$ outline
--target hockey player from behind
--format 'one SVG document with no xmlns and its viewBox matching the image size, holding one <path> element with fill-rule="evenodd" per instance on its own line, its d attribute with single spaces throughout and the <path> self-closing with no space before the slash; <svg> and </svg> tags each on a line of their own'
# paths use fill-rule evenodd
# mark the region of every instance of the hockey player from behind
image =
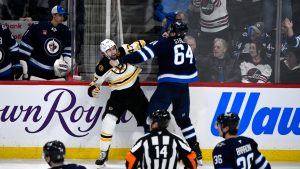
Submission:
<svg viewBox="0 0 300 169">
<path fill-rule="evenodd" d="M 168 31 L 168 37 L 162 37 L 158 41 L 154 41 L 146 45 L 145 47 L 138 51 L 121 57 L 118 60 L 110 61 L 111 65 L 117 65 L 120 63 L 129 63 L 134 64 L 143 62 L 154 57 L 157 57 L 159 70 L 158 73 L 158 86 L 151 98 L 147 112 L 147 116 L 148 116 L 157 109 L 162 109 L 167 110 L 172 102 L 173 108 L 172 113 L 174 116 L 177 124 L 181 129 L 183 135 L 191 148 L 196 152 L 199 165 L 202 165 L 202 154 L 197 140 L 196 133 L 189 116 L 190 108 L 189 83 L 198 81 L 198 73 L 195 64 L 195 59 L 191 47 L 183 41 L 183 39 L 188 29 L 186 23 L 176 22 L 172 23 Z"/>
<path fill-rule="evenodd" d="M 239 126 L 240 119 L 237 114 L 231 112 L 227 112 L 222 114 L 218 116 L 216 124 L 216 128 L 218 129 L 219 135 L 225 139 L 225 140 L 221 142 L 216 145 L 213 151 L 213 155 L 214 167 L 216 169 L 240 169 L 244 168 L 259 169 L 270 169 L 271 167 L 265 157 L 260 153 L 258 149 L 258 145 L 253 139 L 246 137 L 237 135 Z"/>
<path fill-rule="evenodd" d="M 141 138 L 140 138 L 126 155 L 126 169 L 136 169 L 138 165 L 143 169 L 153 169 L 151 168 L 160 169 L 172 169 L 177 168 L 177 164 L 181 159 L 186 169 L 197 169 L 197 164 L 196 155 L 186 143 L 178 136 L 171 133 L 167 130 L 168 125 L 171 118 L 169 112 L 165 110 L 157 110 L 150 115 L 150 125 L 151 131 Z"/>
<path fill-rule="evenodd" d="M 145 45 L 145 42 L 141 40 L 137 41 L 130 45 L 123 45 L 118 50 L 116 45 L 113 41 L 109 39 L 104 39 L 100 44 L 100 50 L 104 56 L 97 65 L 95 70 L 94 79 L 90 84 L 88 91 L 89 96 L 96 97 L 100 92 L 100 88 L 101 84 L 105 81 L 107 82 L 111 91 L 111 95 L 107 102 L 106 106 L 105 111 L 102 117 L 102 123 L 100 141 L 100 158 L 96 160 L 95 164 L 103 167 L 104 163 L 107 159 L 108 155 L 108 151 L 111 143 L 114 130 L 122 115 L 124 113 L 128 110 L 133 114 L 137 122 L 137 126 L 145 126 L 146 122 L 146 112 L 148 104 L 148 101 L 141 88 L 139 82 L 138 75 L 141 71 L 140 67 L 133 66 L 129 64 L 121 64 L 116 67 L 112 67 L 109 63 L 110 60 L 117 59 L 119 52 L 127 53 L 139 49 Z"/>
<path fill-rule="evenodd" d="M 45 160 L 51 168 L 52 169 L 86 169 L 86 167 L 80 165 L 74 164 L 64 164 L 64 160 L 66 152 L 65 146 L 64 145 L 61 141 L 55 140 L 54 141 L 50 141 L 46 143 L 43 147 L 43 156 Z"/>
<path fill-rule="evenodd" d="M 24 72 L 23 78 L 30 80 L 43 80 L 60 79 L 64 80 L 66 74 L 70 71 L 71 65 L 71 33 L 68 27 L 62 24 L 64 20 L 65 15 L 67 15 L 62 6 L 58 5 L 58 6 L 53 7 L 51 11 L 52 17 L 52 21 L 42 21 L 37 24 L 32 24 L 24 34 L 21 41 L 19 49 L 21 57 L 20 59 L 25 61 Z"/>
<path fill-rule="evenodd" d="M 4 25 L 0 24 L 0 80 L 12 80 L 20 78 L 20 77 L 23 73 L 22 65 L 20 63 L 17 56 L 18 54 L 18 45 L 15 39 L 12 35 L 8 27 Z"/>
</svg>

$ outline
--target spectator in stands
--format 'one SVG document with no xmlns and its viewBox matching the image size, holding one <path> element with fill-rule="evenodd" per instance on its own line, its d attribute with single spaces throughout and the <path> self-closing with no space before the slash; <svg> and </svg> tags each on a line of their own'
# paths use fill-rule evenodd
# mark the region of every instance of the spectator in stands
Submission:
<svg viewBox="0 0 300 169">
<path fill-rule="evenodd" d="M 265 25 L 265 31 L 268 33 L 270 33 L 275 26 L 275 21 L 276 15 L 277 1 L 271 0 L 263 0 L 264 21 Z M 292 18 L 292 5 L 291 0 L 283 0 L 282 3 L 282 18 L 287 18 L 285 17 Z"/>
<path fill-rule="evenodd" d="M 292 47 L 288 48 L 286 57 L 285 59 L 281 61 L 280 68 L 280 82 L 283 83 L 300 83 L 300 49 L 298 48 L 290 48 Z"/>
<path fill-rule="evenodd" d="M 154 7 L 154 19 L 160 22 L 161 22 L 161 28 L 162 26 L 161 33 L 161 34 L 165 36 L 168 28 L 169 28 L 170 24 L 175 22 L 176 21 L 185 19 L 185 14 L 187 11 L 191 2 L 191 0 L 163 0 L 155 2 Z"/>
<path fill-rule="evenodd" d="M 213 44 L 214 39 L 217 38 L 221 38 L 227 41 L 231 40 L 230 39 L 229 24 L 229 17 L 226 5 L 227 0 L 193 0 L 193 5 L 196 7 L 200 8 L 200 15 L 199 22 L 200 20 L 201 29 L 199 43 L 197 43 L 201 54 L 206 55 L 212 52 L 213 51 L 209 50 Z"/>
<path fill-rule="evenodd" d="M 242 79 L 241 83 L 266 83 L 270 82 L 270 77 L 272 73 L 272 69 L 269 63 L 266 58 L 265 54 L 264 49 L 261 43 L 257 41 L 250 43 L 249 55 L 248 59 L 247 59 L 240 64 L 240 67 Z"/>
<path fill-rule="evenodd" d="M 271 58 L 275 51 L 275 48 L 273 44 L 272 43 L 271 37 L 264 31 L 264 23 L 262 22 L 258 22 L 253 25 L 244 28 L 244 31 L 240 36 L 237 41 L 234 41 L 233 46 L 233 54 L 237 60 L 243 61 L 245 58 L 246 57 L 249 55 L 250 43 L 254 41 L 259 41 L 264 47 L 268 58 L 271 59 Z"/>
<path fill-rule="evenodd" d="M 287 35 L 287 42 L 288 46 L 294 47 L 296 48 L 300 48 L 300 35 L 295 35 L 293 28 L 293 21 L 288 18 L 285 18 L 282 22 L 282 27 L 283 33 Z"/>
<path fill-rule="evenodd" d="M 20 54 L 21 60 L 26 60 L 24 68 L 28 66 L 28 71 L 26 70 L 24 73 L 23 78 L 33 80 L 53 80 L 51 79 L 63 80 L 66 78 L 66 74 L 70 71 L 71 65 L 71 33 L 68 27 L 62 24 L 64 20 L 64 16 L 67 14 L 62 6 L 56 6 L 52 8 L 51 14 L 52 16 L 52 21 L 46 21 L 31 25 L 25 33 L 20 44 Z"/>
<path fill-rule="evenodd" d="M 0 80 L 10 80 L 19 79 L 22 74 L 23 74 L 23 70 L 19 60 L 17 56 L 18 52 L 18 45 L 16 41 L 12 35 L 8 27 L 4 25 L 0 24 Z"/>
<path fill-rule="evenodd" d="M 43 157 L 48 164 L 51 168 L 52 169 L 86 169 L 86 167 L 80 165 L 74 164 L 64 164 L 64 162 L 66 151 L 65 145 L 60 141 L 54 140 L 55 141 L 50 141 L 46 143 L 43 147 Z"/>
<path fill-rule="evenodd" d="M 186 23 L 186 17 L 184 13 L 180 11 L 175 11 L 177 12 L 172 12 L 167 14 L 165 18 L 163 19 L 162 24 L 162 28 L 161 32 L 163 37 L 167 37 L 168 35 L 167 31 L 170 25 L 171 24 L 177 22 Z"/>
<path fill-rule="evenodd" d="M 294 29 L 295 33 L 300 35 L 300 1 L 298 0 L 292 0 L 292 5 L 293 17 Z"/>
<path fill-rule="evenodd" d="M 200 68 L 206 72 L 202 72 L 203 78 L 202 76 L 202 81 L 213 82 L 240 82 L 241 79 L 240 70 L 238 66 L 238 62 L 237 64 L 234 59 L 230 57 L 227 52 L 228 46 L 227 42 L 223 39 L 219 38 L 216 38 L 213 43 L 213 55 L 210 56 L 201 60 L 201 64 Z"/>
</svg>

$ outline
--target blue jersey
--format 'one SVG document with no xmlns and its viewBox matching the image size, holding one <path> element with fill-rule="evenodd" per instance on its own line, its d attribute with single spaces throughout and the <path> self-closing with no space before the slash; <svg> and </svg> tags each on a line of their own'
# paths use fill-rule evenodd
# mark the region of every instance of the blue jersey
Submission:
<svg viewBox="0 0 300 169">
<path fill-rule="evenodd" d="M 253 139 L 241 136 L 237 136 L 239 137 L 231 138 L 227 139 L 217 144 L 213 151 L 213 156 L 214 168 L 217 169 L 251 169 L 257 169 L 261 168 L 266 169 L 270 169 L 271 167 L 267 160 L 266 159 L 258 150 L 258 145 Z"/>
<path fill-rule="evenodd" d="M 86 169 L 86 167 L 81 165 L 73 164 L 67 164 L 63 165 L 50 168 L 52 169 Z"/>
<path fill-rule="evenodd" d="M 41 23 L 31 25 L 28 30 L 24 34 L 24 35 L 20 44 L 20 51 L 21 59 L 26 60 L 28 65 L 28 70 L 30 74 L 46 79 L 51 79 L 56 78 L 54 74 L 54 69 L 53 67 L 55 60 L 59 59 L 61 56 L 66 57 L 71 57 L 71 33 L 68 27 L 62 24 L 60 24 L 56 27 L 51 24 L 51 22 L 39 22 Z"/>
<path fill-rule="evenodd" d="M 138 51 L 122 57 L 120 59 L 120 63 L 130 63 L 134 64 L 143 62 L 156 56 L 158 60 L 159 71 L 158 72 L 158 82 L 166 82 L 187 83 L 194 82 L 198 81 L 198 74 L 197 70 L 195 66 L 195 59 L 192 51 L 189 45 L 184 42 L 181 38 L 162 38 L 157 41 L 154 41 L 146 45 L 145 47 Z"/>
<path fill-rule="evenodd" d="M 18 45 L 16 41 L 12 35 L 8 27 L 0 24 L 0 79 L 13 80 L 12 68 L 12 64 L 14 64 L 19 61 L 17 59 Z"/>
</svg>

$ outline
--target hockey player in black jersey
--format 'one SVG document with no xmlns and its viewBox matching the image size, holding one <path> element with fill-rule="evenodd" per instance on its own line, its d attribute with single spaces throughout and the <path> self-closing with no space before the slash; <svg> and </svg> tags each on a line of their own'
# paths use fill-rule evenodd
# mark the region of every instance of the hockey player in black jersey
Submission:
<svg viewBox="0 0 300 169">
<path fill-rule="evenodd" d="M 51 11 L 52 17 L 52 21 L 42 21 L 37 24 L 32 24 L 24 34 L 21 41 L 20 46 L 19 52 L 21 56 L 21 60 L 25 60 L 25 71 L 23 75 L 24 79 L 37 80 L 41 80 L 64 79 L 66 75 L 70 70 L 71 66 L 71 33 L 68 27 L 62 24 L 64 20 L 64 16 L 67 15 L 62 6 L 54 6 Z M 26 71 L 26 66 L 28 68 Z"/>
<path fill-rule="evenodd" d="M 216 145 L 213 151 L 213 160 L 215 169 L 270 169 L 271 167 L 266 158 L 258 150 L 258 145 L 253 139 L 246 137 L 237 135 L 240 119 L 237 114 L 229 112 L 222 114 L 218 116 L 216 124 L 220 136 L 224 138 L 225 140 L 221 142 Z"/>
<path fill-rule="evenodd" d="M 50 141 L 46 143 L 43 147 L 43 156 L 45 160 L 49 165 L 51 168 L 52 169 L 86 169 L 86 167 L 80 165 L 74 164 L 64 164 L 64 160 L 66 152 L 64 144 L 60 141 L 54 140 L 55 141 Z"/>
<path fill-rule="evenodd" d="M 148 117 L 154 110 L 161 109 L 167 110 L 172 103 L 173 107 L 172 113 L 174 116 L 177 124 L 181 129 L 182 133 L 189 145 L 197 153 L 198 164 L 202 165 L 202 154 L 197 140 L 196 133 L 189 116 L 190 108 L 189 83 L 198 81 L 198 73 L 195 64 L 195 59 L 191 47 L 183 41 L 183 39 L 188 29 L 186 24 L 180 22 L 176 22 L 170 25 L 168 32 L 168 37 L 162 37 L 158 40 L 150 43 L 140 50 L 124 56 L 120 57 L 119 60 L 114 61 L 110 61 L 111 65 L 117 65 L 120 63 L 131 63 L 133 64 L 143 62 L 154 57 L 157 57 L 159 70 L 158 73 L 158 86 L 151 98 L 150 101 L 147 113 Z"/>
<path fill-rule="evenodd" d="M 109 63 L 110 60 L 116 59 L 119 52 L 128 53 L 139 49 L 145 45 L 145 42 L 141 40 L 137 41 L 130 45 L 123 44 L 118 51 L 116 44 L 110 39 L 106 39 L 100 43 L 100 49 L 104 57 L 100 61 L 97 65 L 95 70 L 94 79 L 90 84 L 88 91 L 89 96 L 96 97 L 100 92 L 100 87 L 105 80 L 108 83 L 111 93 L 110 97 L 106 105 L 105 111 L 102 117 L 102 123 L 100 141 L 100 149 L 101 151 L 99 159 L 97 159 L 95 163 L 101 167 L 103 167 L 104 163 L 107 159 L 108 155 L 108 151 L 112 140 L 114 130 L 122 114 L 129 110 L 134 116 L 137 122 L 137 126 L 146 126 L 146 112 L 148 104 L 148 101 L 141 88 L 139 82 L 138 75 L 141 71 L 141 68 L 128 64 L 121 64 L 113 68 Z"/>
<path fill-rule="evenodd" d="M 18 79 L 23 73 L 22 65 L 20 63 L 17 56 L 18 52 L 18 45 L 16 41 L 12 35 L 8 27 L 4 25 L 0 24 L 0 80 L 11 80 Z"/>
<path fill-rule="evenodd" d="M 181 159 L 186 169 L 197 169 L 196 155 L 194 151 L 178 136 L 171 133 L 167 130 L 168 125 L 171 118 L 169 112 L 165 110 L 157 110 L 151 114 L 150 119 L 150 125 L 151 131 L 141 138 L 140 138 L 126 155 L 126 169 L 137 169 L 138 165 L 142 169 L 172 169 L 177 168 L 177 164 Z"/>
</svg>

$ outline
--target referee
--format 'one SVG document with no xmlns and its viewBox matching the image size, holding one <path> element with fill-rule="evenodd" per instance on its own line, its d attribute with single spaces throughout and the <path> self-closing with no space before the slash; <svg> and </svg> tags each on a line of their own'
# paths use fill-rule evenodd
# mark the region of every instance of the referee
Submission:
<svg viewBox="0 0 300 169">
<path fill-rule="evenodd" d="M 166 129 L 168 125 L 171 118 L 169 112 L 165 110 L 157 110 L 150 115 L 151 120 L 150 124 L 151 132 L 140 138 L 127 154 L 126 157 L 126 169 L 136 169 L 138 166 L 143 169 L 148 169 L 152 168 L 159 169 L 172 169 L 177 168 L 177 164 L 181 159 L 186 168 L 193 169 L 197 169 L 196 153 L 179 137 L 171 133 Z"/>
</svg>

